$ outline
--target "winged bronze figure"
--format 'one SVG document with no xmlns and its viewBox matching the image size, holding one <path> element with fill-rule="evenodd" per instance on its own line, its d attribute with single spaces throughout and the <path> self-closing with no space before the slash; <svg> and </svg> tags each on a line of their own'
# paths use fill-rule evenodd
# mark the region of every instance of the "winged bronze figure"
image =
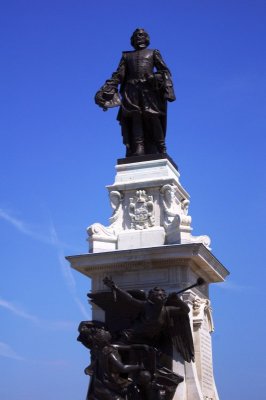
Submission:
<svg viewBox="0 0 266 400">
<path fill-rule="evenodd" d="M 105 326 L 112 335 L 114 342 L 129 344 L 145 344 L 156 348 L 160 354 L 160 363 L 167 368 L 171 368 L 172 364 L 173 346 L 181 355 L 188 362 L 194 361 L 194 348 L 192 334 L 189 319 L 189 308 L 186 303 L 182 301 L 176 293 L 170 293 L 168 296 L 163 288 L 157 287 L 150 290 L 147 296 L 144 291 L 136 290 L 126 291 L 120 288 L 113 282 L 111 278 L 105 277 L 104 284 L 112 290 L 109 292 L 100 292 L 87 294 L 91 301 L 105 311 Z"/>
</svg>

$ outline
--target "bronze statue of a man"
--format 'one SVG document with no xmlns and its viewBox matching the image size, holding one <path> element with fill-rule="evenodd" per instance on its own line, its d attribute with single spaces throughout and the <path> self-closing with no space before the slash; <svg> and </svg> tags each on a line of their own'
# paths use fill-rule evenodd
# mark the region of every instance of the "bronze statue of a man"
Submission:
<svg viewBox="0 0 266 400">
<path fill-rule="evenodd" d="M 175 101 L 175 96 L 170 72 L 158 50 L 148 49 L 150 41 L 148 33 L 143 29 L 138 28 L 134 32 L 131 38 L 131 44 L 135 49 L 132 51 L 124 51 L 121 60 L 117 69 L 96 94 L 95 98 L 95 102 L 105 110 L 115 106 L 120 105 L 120 107 L 117 118 L 121 125 L 122 130 L 123 142 L 126 147 L 126 157 L 160 153 L 166 153 L 165 137 L 166 131 L 167 101 Z"/>
</svg>

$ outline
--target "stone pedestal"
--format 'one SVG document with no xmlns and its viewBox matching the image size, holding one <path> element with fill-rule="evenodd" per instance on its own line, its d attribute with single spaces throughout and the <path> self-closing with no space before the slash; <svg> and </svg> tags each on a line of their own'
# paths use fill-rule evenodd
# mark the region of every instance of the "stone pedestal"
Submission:
<svg viewBox="0 0 266 400">
<path fill-rule="evenodd" d="M 98 252 L 123 249 L 156 246 L 168 244 L 187 243 L 202 243 L 210 249 L 210 239 L 207 235 L 192 236 L 191 217 L 187 214 L 190 202 L 189 195 L 179 182 L 180 173 L 167 157 L 153 160 L 130 163 L 121 163 L 116 166 L 115 184 L 107 186 L 109 192 L 110 202 L 113 209 L 113 214 L 110 218 L 110 225 L 106 226 L 96 223 L 88 227 L 89 251 L 93 253 Z"/>
<path fill-rule="evenodd" d="M 113 214 L 110 219 L 110 225 L 106 227 L 97 222 L 88 228 L 90 253 L 67 257 L 72 267 L 92 279 L 92 291 L 100 291 L 107 290 L 103 283 L 103 278 L 108 275 L 123 289 L 142 289 L 146 291 L 155 286 L 160 286 L 168 292 L 175 292 L 194 283 L 198 277 L 203 278 L 206 284 L 183 293 L 182 298 L 190 307 L 190 319 L 195 349 L 195 363 L 186 363 L 179 354 L 175 354 L 173 362 L 173 370 L 186 378 L 179 386 L 173 400 L 218 400 L 213 374 L 211 334 L 213 330 L 212 312 L 209 296 L 209 283 L 223 282 L 228 272 L 210 251 L 210 240 L 208 236 L 192 236 L 191 218 L 188 214 L 189 196 L 180 183 L 178 171 L 167 157 L 153 160 L 130 163 L 123 163 L 116 166 L 116 175 L 114 184 L 107 187 L 108 188 Z M 104 321 L 104 312 L 93 305 L 93 319 Z"/>
</svg>

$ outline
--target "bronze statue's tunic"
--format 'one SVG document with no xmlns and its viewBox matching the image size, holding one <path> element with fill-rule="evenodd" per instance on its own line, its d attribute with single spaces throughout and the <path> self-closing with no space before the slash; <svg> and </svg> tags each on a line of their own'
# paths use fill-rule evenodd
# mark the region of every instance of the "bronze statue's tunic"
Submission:
<svg viewBox="0 0 266 400">
<path fill-rule="evenodd" d="M 163 60 L 158 50 L 145 49 L 130 52 L 124 52 L 117 71 L 113 74 L 111 80 L 116 84 L 121 83 L 121 88 L 122 104 L 119 113 L 119 120 L 125 116 L 127 116 L 133 113 L 152 115 L 166 115 L 166 99 L 175 100 L 172 86 L 170 86 L 170 73 Z M 163 90 L 158 86 L 163 84 L 163 79 L 168 79 L 169 83 L 167 97 Z M 159 71 L 166 75 L 156 77 L 153 73 L 154 67 Z M 158 81 L 161 77 L 161 82 Z"/>
</svg>

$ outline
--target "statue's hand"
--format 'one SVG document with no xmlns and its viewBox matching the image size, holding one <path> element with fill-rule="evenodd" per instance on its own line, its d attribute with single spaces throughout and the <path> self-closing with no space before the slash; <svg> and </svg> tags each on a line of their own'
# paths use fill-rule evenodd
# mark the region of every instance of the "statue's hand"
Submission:
<svg viewBox="0 0 266 400">
<path fill-rule="evenodd" d="M 103 283 L 108 287 L 111 289 L 115 289 L 116 287 L 116 286 L 111 277 L 106 276 L 103 280 Z"/>
<path fill-rule="evenodd" d="M 176 100 L 176 99 L 173 88 L 172 86 L 168 86 L 165 88 L 165 92 L 164 97 L 167 101 L 172 102 Z"/>
<path fill-rule="evenodd" d="M 106 100 L 103 99 L 103 92 L 104 91 L 100 90 L 96 93 L 95 98 L 95 102 L 99 107 L 104 108 L 104 107 Z"/>
</svg>

